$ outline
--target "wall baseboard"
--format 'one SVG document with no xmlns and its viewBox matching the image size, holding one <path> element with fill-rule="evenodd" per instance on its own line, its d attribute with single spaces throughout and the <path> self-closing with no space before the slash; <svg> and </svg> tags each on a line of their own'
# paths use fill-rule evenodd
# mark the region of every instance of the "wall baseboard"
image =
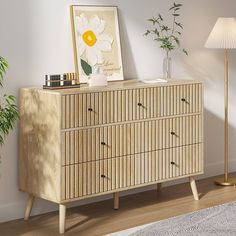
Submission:
<svg viewBox="0 0 236 236">
<path fill-rule="evenodd" d="M 17 219 L 23 218 L 24 214 L 25 207 L 26 201 L 26 196 L 25 201 L 9 203 L 5 205 L 0 205 L 0 223 L 5 222 Z M 36 199 L 32 211 L 32 215 L 38 215 L 58 210 L 58 205 L 41 199 Z M 219 162 L 215 163 L 205 164 L 205 174 L 197 177 L 197 179 L 203 179 L 218 175 L 223 174 L 223 170 L 224 162 Z M 111 194 L 101 196 L 94 198 L 82 200 L 81 201 L 68 204 L 68 207 L 72 207 L 79 206 L 91 203 L 107 200 L 112 198 Z M 133 194 L 147 191 L 152 190 L 157 187 L 151 184 L 150 186 L 134 189 L 122 192 L 120 196 L 124 196 Z M 186 179 L 180 179 L 182 180 L 172 181 L 164 183 L 164 187 L 178 184 L 183 183 L 189 181 Z M 232 172 L 236 170 L 236 160 L 231 160 L 229 163 L 229 171 Z"/>
</svg>

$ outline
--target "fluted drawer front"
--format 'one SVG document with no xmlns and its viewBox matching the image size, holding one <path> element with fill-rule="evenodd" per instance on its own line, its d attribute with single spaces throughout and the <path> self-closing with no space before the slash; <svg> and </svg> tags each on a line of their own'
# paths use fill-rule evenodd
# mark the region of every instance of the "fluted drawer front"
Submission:
<svg viewBox="0 0 236 236">
<path fill-rule="evenodd" d="M 202 111 L 202 84 L 189 84 L 187 85 L 179 85 L 162 87 L 146 88 L 111 91 L 85 93 L 70 95 L 62 95 L 62 129 L 113 123 L 128 121 L 145 119 L 165 116 L 194 113 Z"/>
<path fill-rule="evenodd" d="M 134 179 L 135 185 L 139 185 L 147 183 L 181 177 L 182 176 L 189 175 L 197 173 L 201 173 L 203 170 L 203 163 L 202 144 L 189 145 L 173 148 L 143 153 L 137 154 L 135 156 L 135 166 Z"/>
<path fill-rule="evenodd" d="M 91 128 L 74 131 L 62 132 L 62 165 L 66 165 L 109 158 L 116 157 L 138 153 L 151 151 L 173 147 L 198 143 L 203 141 L 202 126 L 202 115 L 189 115 L 189 116 L 148 121 L 138 122 L 119 125 L 112 125 L 99 128 Z"/>
<path fill-rule="evenodd" d="M 167 116 L 179 115 L 184 114 L 197 113 L 202 111 L 202 84 L 190 84 L 186 85 L 182 85 L 161 87 L 149 88 L 141 89 L 137 90 L 137 94 L 133 102 L 134 104 L 138 104 L 139 106 L 136 113 L 136 119 L 151 118 Z"/>
<path fill-rule="evenodd" d="M 63 178 L 62 189 L 62 200 L 96 194 L 130 186 L 135 185 L 134 178 L 134 156 L 127 157 L 123 157 L 117 158 L 98 161 L 94 161 L 80 164 L 62 167 L 62 174 Z M 127 183 L 123 180 L 127 178 Z"/>
<path fill-rule="evenodd" d="M 169 149 L 150 152 L 98 161 L 66 166 L 62 167 L 62 189 L 61 196 L 62 200 L 66 200 L 79 197 L 122 189 L 129 187 L 136 186 L 148 183 L 180 177 L 203 172 L 202 144 L 196 144 Z"/>
</svg>

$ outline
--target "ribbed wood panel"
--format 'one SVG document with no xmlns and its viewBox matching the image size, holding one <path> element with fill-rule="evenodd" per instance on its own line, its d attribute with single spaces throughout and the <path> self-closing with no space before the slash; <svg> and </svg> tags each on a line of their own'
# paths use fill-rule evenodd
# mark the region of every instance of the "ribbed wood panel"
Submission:
<svg viewBox="0 0 236 236">
<path fill-rule="evenodd" d="M 139 122 L 117 125 L 106 126 L 99 128 L 90 128 L 72 131 L 62 132 L 62 165 L 66 165 L 109 158 L 122 156 L 168 148 L 198 143 L 203 142 L 202 125 L 202 115 L 188 115 L 188 116 Z"/>
<path fill-rule="evenodd" d="M 201 100 L 202 84 L 191 84 L 189 85 L 184 85 L 161 87 L 147 88 L 127 90 L 122 90 L 103 92 L 82 94 L 70 95 L 66 95 L 62 96 L 62 129 L 90 126 L 101 124 L 107 124 L 127 121 L 138 120 L 174 115 L 186 114 L 198 112 L 202 112 L 202 104 Z"/>
<path fill-rule="evenodd" d="M 62 185 L 62 196 L 63 200 L 91 195 L 114 190 L 121 190 L 132 186 L 155 182 L 199 173 L 203 172 L 203 163 L 202 154 L 203 148 L 202 144 L 197 144 L 193 145 L 189 145 L 175 148 L 143 153 L 121 157 L 97 161 L 93 161 L 75 165 L 71 165 L 62 167 L 62 174 L 63 178 Z"/>
</svg>

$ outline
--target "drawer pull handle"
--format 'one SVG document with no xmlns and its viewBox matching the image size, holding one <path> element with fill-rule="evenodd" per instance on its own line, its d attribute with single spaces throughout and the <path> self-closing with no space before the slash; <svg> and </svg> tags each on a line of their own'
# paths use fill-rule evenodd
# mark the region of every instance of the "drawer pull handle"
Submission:
<svg viewBox="0 0 236 236">
<path fill-rule="evenodd" d="M 171 164 L 171 165 L 175 165 L 176 163 L 172 161 Z"/>
<path fill-rule="evenodd" d="M 93 109 L 92 108 L 88 108 L 88 111 L 93 111 Z"/>
<path fill-rule="evenodd" d="M 102 173 L 101 178 L 105 178 L 107 177 L 103 174 Z"/>
<path fill-rule="evenodd" d="M 172 131 L 171 134 L 172 135 L 176 135 L 176 133 Z"/>
<path fill-rule="evenodd" d="M 138 103 L 137 105 L 141 107 L 142 105 L 143 107 L 142 103 Z"/>
<path fill-rule="evenodd" d="M 185 98 L 181 98 L 181 101 L 185 102 L 186 104 L 190 104 L 189 103 Z"/>
<path fill-rule="evenodd" d="M 106 143 L 105 142 L 101 142 L 101 145 L 106 145 Z"/>
</svg>

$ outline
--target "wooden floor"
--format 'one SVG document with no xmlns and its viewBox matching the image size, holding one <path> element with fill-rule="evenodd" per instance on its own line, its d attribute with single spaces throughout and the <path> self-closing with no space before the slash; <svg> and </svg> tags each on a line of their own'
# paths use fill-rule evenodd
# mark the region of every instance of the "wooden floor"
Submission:
<svg viewBox="0 0 236 236">
<path fill-rule="evenodd" d="M 202 180 L 197 182 L 199 193 L 202 195 L 200 201 L 194 201 L 190 189 L 189 184 L 182 184 L 164 188 L 160 194 L 155 191 L 150 191 L 128 196 L 122 197 L 120 201 L 120 210 L 112 210 L 112 200 L 110 200 L 83 206 L 70 209 L 67 212 L 66 231 L 65 235 L 72 236 L 92 236 L 101 235 L 122 230 L 144 224 L 191 212 L 213 206 L 229 202 L 236 200 L 236 187 L 221 187 L 213 184 L 213 178 Z M 29 221 L 18 220 L 0 224 L 0 236 L 13 236 L 17 235 L 28 236 L 51 236 L 58 235 L 58 212 L 54 212 L 38 216 L 31 217 Z"/>
</svg>

